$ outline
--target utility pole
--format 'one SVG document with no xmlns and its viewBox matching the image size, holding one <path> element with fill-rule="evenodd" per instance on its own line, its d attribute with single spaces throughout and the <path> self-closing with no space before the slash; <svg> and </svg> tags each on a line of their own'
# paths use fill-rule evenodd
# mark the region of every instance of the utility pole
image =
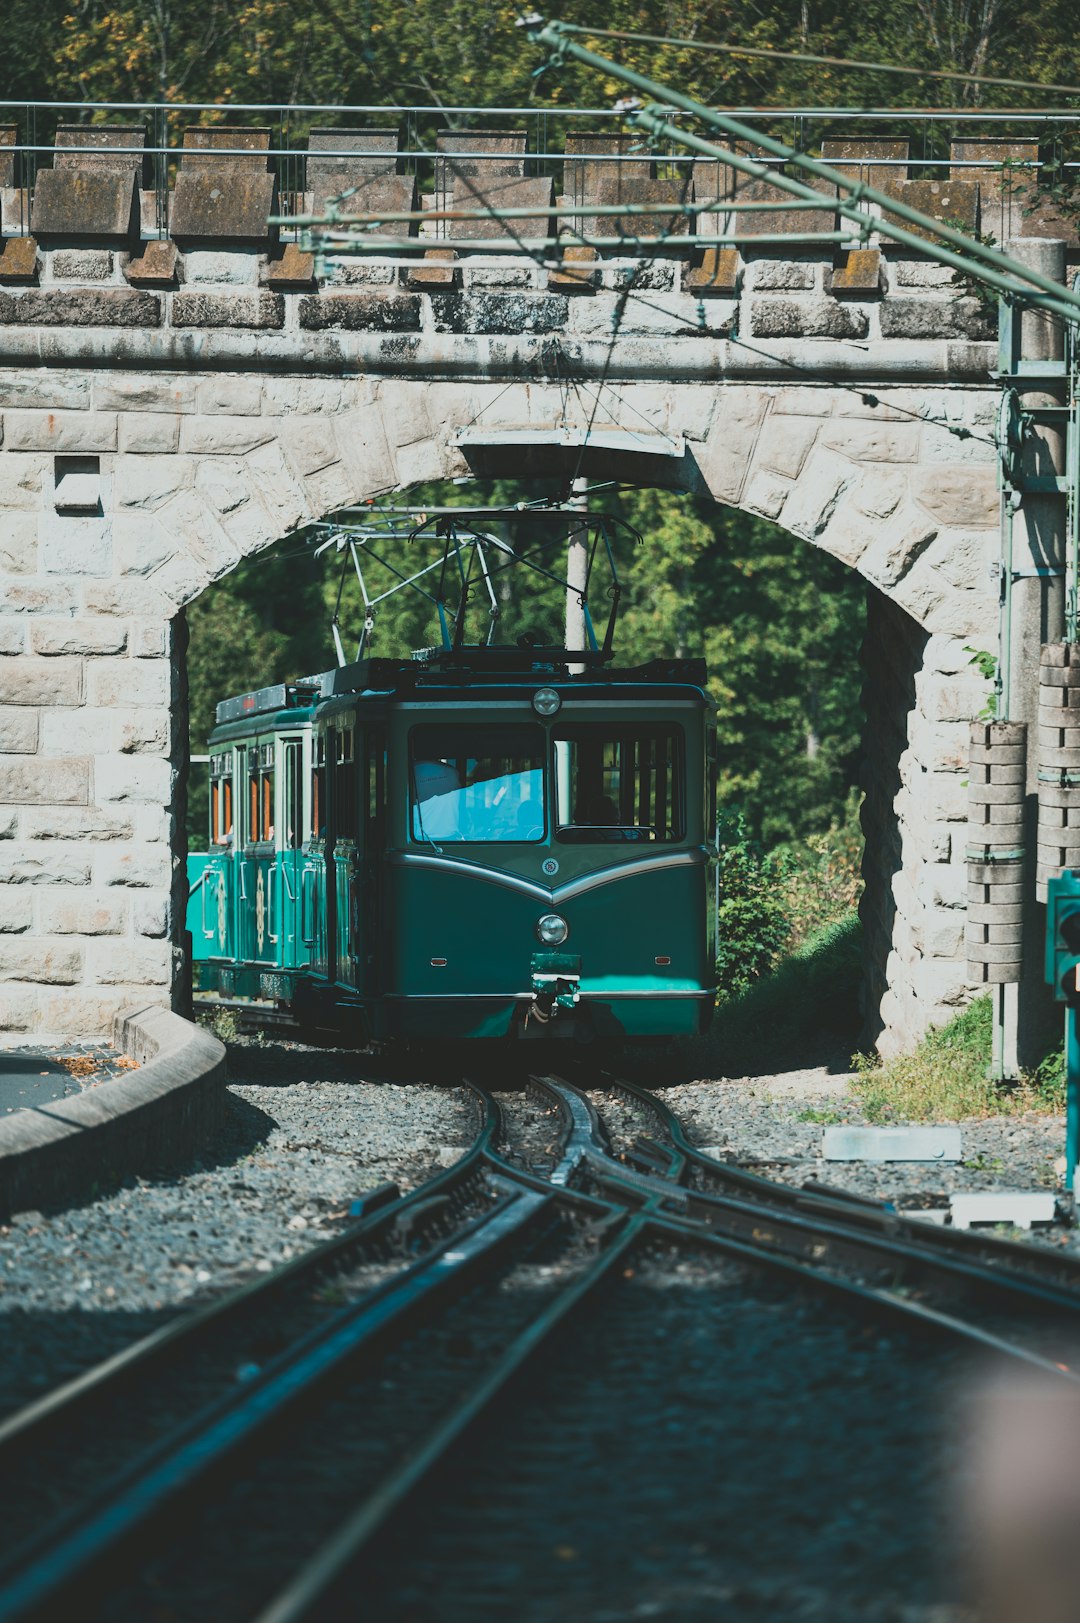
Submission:
<svg viewBox="0 0 1080 1623">
<path fill-rule="evenodd" d="M 1050 487 L 1066 471 L 1066 379 L 1064 375 L 1065 337 L 1062 319 L 1043 310 L 1025 307 L 1019 314 L 1019 357 L 1034 386 L 1027 389 L 1022 378 L 1015 379 L 1021 412 L 1032 416 L 1023 448 L 1022 494 L 1014 522 L 1008 661 L 1008 692 L 1004 695 L 1009 719 L 1028 723 L 1024 832 L 1027 855 L 1021 981 L 1001 989 L 1005 1070 L 1011 1076 L 1036 1065 L 1057 1033 L 1056 1010 L 1042 978 L 1046 923 L 1045 908 L 1035 897 L 1039 778 L 1039 669 L 1042 644 L 1061 642 L 1065 632 L 1066 497 Z M 1066 282 L 1065 243 L 1057 239 L 1019 238 L 1007 243 L 1011 258 L 1055 281 Z M 1048 363 L 1045 375 L 1039 375 L 1039 363 Z"/>
<path fill-rule="evenodd" d="M 581 651 L 586 647 L 586 632 L 583 596 L 586 587 L 588 564 L 588 532 L 584 524 L 575 517 L 571 519 L 568 535 L 567 587 L 565 623 L 565 646 L 567 650 Z M 587 478 L 575 476 L 571 485 L 571 493 L 568 505 L 573 513 L 588 514 Z M 570 663 L 569 668 L 571 674 L 581 673 L 586 668 L 581 663 Z"/>
</svg>

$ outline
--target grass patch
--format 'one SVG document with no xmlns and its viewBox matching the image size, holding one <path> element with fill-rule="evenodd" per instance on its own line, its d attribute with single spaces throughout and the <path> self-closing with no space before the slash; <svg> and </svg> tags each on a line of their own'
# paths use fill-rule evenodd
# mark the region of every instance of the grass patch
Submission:
<svg viewBox="0 0 1080 1623">
<path fill-rule="evenodd" d="M 944 1027 L 930 1029 L 912 1053 L 883 1061 L 876 1056 L 855 1055 L 853 1088 L 868 1121 L 875 1123 L 934 1121 L 1013 1114 L 1029 1111 L 1054 1112 L 1064 1108 L 1063 1054 L 1056 1050 L 1018 1084 L 993 1083 L 986 1074 L 991 1058 L 992 1030 L 992 999 L 980 996 Z"/>
<path fill-rule="evenodd" d="M 837 1048 L 856 1039 L 858 1028 L 858 992 L 861 973 L 861 931 L 858 917 L 852 913 L 811 933 L 798 949 L 783 957 L 770 974 L 718 1004 L 710 1039 L 728 1076 L 774 1068 L 788 1057 L 806 1066 L 808 1051 L 819 1050 L 825 1042 Z"/>
</svg>

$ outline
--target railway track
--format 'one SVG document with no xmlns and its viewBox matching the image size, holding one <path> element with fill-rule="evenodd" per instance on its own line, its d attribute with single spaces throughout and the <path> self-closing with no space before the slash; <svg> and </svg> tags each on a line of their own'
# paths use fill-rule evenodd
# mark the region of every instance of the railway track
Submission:
<svg viewBox="0 0 1080 1623">
<path fill-rule="evenodd" d="M 389 1189 L 355 1228 L 246 1289 L 187 1317 L 25 1410 L 0 1427 L 0 1510 L 24 1539 L 0 1570 L 0 1623 L 67 1615 L 95 1621 L 152 1616 L 287 1623 L 349 1615 L 357 1572 L 386 1606 L 367 1615 L 402 1617 L 387 1550 L 404 1550 L 436 1500 L 509 1413 L 528 1408 L 537 1380 L 550 1368 L 574 1369 L 573 1346 L 621 1311 L 631 1283 L 657 1253 L 695 1260 L 733 1301 L 798 1297 L 844 1308 L 854 1325 L 934 1345 L 936 1356 L 988 1356 L 1072 1387 L 1071 1344 L 1080 1325 L 1080 1292 L 1064 1260 L 980 1237 L 921 1232 L 879 1208 L 771 1183 L 694 1151 L 673 1114 L 647 1091 L 594 1075 L 589 1088 L 557 1077 L 532 1078 L 529 1110 L 501 1107 L 477 1087 L 477 1139 L 459 1165 L 404 1199 Z"/>
</svg>

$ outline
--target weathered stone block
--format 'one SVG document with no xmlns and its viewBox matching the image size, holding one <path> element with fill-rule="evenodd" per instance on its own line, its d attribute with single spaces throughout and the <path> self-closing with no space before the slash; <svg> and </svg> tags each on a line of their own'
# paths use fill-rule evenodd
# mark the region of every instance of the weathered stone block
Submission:
<svg viewBox="0 0 1080 1623">
<path fill-rule="evenodd" d="M 38 1026 L 41 996 L 36 990 L 9 984 L 0 987 L 0 1029 L 12 1031 L 34 1031 Z M 97 1030 L 101 1027 L 75 1027 L 63 1028 L 69 1030 Z M 59 1029 L 46 1026 L 46 1030 Z"/>
<path fill-rule="evenodd" d="M 153 240 L 142 244 L 142 253 L 130 258 L 124 268 L 124 274 L 129 282 L 138 287 L 174 287 L 177 277 L 180 256 L 176 244 L 166 240 Z"/>
<path fill-rule="evenodd" d="M 824 425 L 820 442 L 860 463 L 877 462 L 914 463 L 919 459 L 921 424 L 914 422 L 905 424 L 887 423 L 849 422 Z"/>
<path fill-rule="evenodd" d="M 751 287 L 756 291 L 808 291 L 814 288 L 818 268 L 814 263 L 781 260 L 759 259 L 748 264 L 748 277 Z"/>
<path fill-rule="evenodd" d="M 170 699 L 171 665 L 168 659 L 101 658 L 89 667 L 88 686 L 88 701 L 92 706 L 111 707 L 168 705 Z"/>
<path fill-rule="evenodd" d="M 917 501 L 941 523 L 962 528 L 968 526 L 988 528 L 997 526 L 999 503 L 995 470 L 991 467 L 941 465 L 925 471 L 912 470 L 912 491 Z"/>
<path fill-rule="evenodd" d="M 568 315 L 568 304 L 564 295 L 484 294 L 468 294 L 431 297 L 435 331 L 465 334 L 517 334 L 558 331 L 566 326 Z"/>
<path fill-rule="evenodd" d="M 13 844 L 0 847 L 0 884 L 88 884 L 90 876 L 90 859 L 79 852 L 65 852 L 50 850 L 45 854 Z"/>
<path fill-rule="evenodd" d="M 178 416 L 143 412 L 136 415 L 123 415 L 120 419 L 120 452 L 128 454 L 163 454 L 177 450 L 179 443 L 179 430 L 180 420 Z"/>
<path fill-rule="evenodd" d="M 40 521 L 41 566 L 44 573 L 68 576 L 108 576 L 112 571 L 112 527 L 109 519 L 83 517 L 46 511 Z M 61 612 L 58 604 L 56 609 L 45 608 L 40 612 Z"/>
<path fill-rule="evenodd" d="M 883 301 L 880 314 L 882 338 L 912 339 L 964 338 L 985 341 L 996 338 L 997 320 L 995 311 L 974 298 L 894 298 Z"/>
<path fill-rule="evenodd" d="M 133 927 L 137 935 L 153 938 L 165 937 L 169 929 L 170 910 L 165 897 L 140 895 L 134 898 L 132 907 Z"/>
<path fill-rule="evenodd" d="M 0 655 L 5 656 L 22 654 L 26 641 L 26 633 L 24 627 L 20 621 L 9 618 L 0 618 Z"/>
<path fill-rule="evenodd" d="M 107 375 L 95 376 L 93 382 L 93 403 L 96 410 L 123 413 L 189 413 L 196 410 L 198 385 L 197 379 L 173 375 L 113 377 Z M 65 404 L 88 405 L 89 398 L 81 398 Z M 4 396 L 0 385 L 0 402 Z"/>
<path fill-rule="evenodd" d="M 760 426 L 769 400 L 763 390 L 730 388 L 721 390 L 716 420 L 708 440 L 694 451 L 703 484 L 718 502 L 737 503 L 741 496 Z"/>
<path fill-rule="evenodd" d="M 23 889 L 8 889 L 0 893 L 0 932 L 10 934 L 20 934 L 33 927 L 33 893 Z"/>
<path fill-rule="evenodd" d="M 168 655 L 170 630 L 168 622 L 156 621 L 135 621 L 131 628 L 131 654 L 138 658 L 154 658 Z"/>
<path fill-rule="evenodd" d="M 0 515 L 0 571 L 7 575 L 35 573 L 37 566 L 38 521 L 36 515 L 19 512 L 3 511 Z"/>
<path fill-rule="evenodd" d="M 119 935 L 125 927 L 126 903 L 122 896 L 70 890 L 66 887 L 52 893 L 43 887 L 38 893 L 38 928 L 44 935 Z"/>
<path fill-rule="evenodd" d="M 173 769 L 167 760 L 126 755 L 97 758 L 94 765 L 94 782 L 96 797 L 101 801 L 150 801 L 167 805 L 171 799 L 173 783 Z"/>
<path fill-rule="evenodd" d="M 113 500 L 117 508 L 153 512 L 169 501 L 179 492 L 192 484 L 194 476 L 194 465 L 184 457 L 164 455 L 158 457 L 141 457 L 137 459 L 120 459 L 113 480 Z"/>
<path fill-rule="evenodd" d="M 77 705 L 83 701 L 83 663 L 78 658 L 38 658 L 22 655 L 0 658 L 0 703 L 19 705 Z"/>
<path fill-rule="evenodd" d="M 122 623 L 94 618 L 37 620 L 31 629 L 31 649 L 36 654 L 52 656 L 68 654 L 104 655 L 123 653 L 127 643 L 127 629 Z"/>
<path fill-rule="evenodd" d="M 151 754 L 160 756 L 167 754 L 170 746 L 170 719 L 168 713 L 157 709 L 143 709 L 117 718 L 117 748 L 124 754 Z"/>
<path fill-rule="evenodd" d="M 41 751 L 44 755 L 65 756 L 71 752 L 73 745 L 86 755 L 111 752 L 115 719 L 113 711 L 83 705 L 73 710 L 55 707 L 45 710 L 41 718 Z"/>
<path fill-rule="evenodd" d="M 200 383 L 198 394 L 198 411 L 200 415 L 257 416 L 262 412 L 262 386 L 259 378 L 232 374 L 212 377 Z"/>
<path fill-rule="evenodd" d="M 284 295 L 271 292 L 217 293 L 181 291 L 170 295 L 170 318 L 174 328 L 235 328 L 249 330 L 278 330 L 284 326 Z"/>
<path fill-rule="evenodd" d="M 183 258 L 185 284 L 190 287 L 200 284 L 253 287 L 258 286 L 261 258 L 259 254 L 250 250 L 230 251 L 216 250 L 189 250 Z"/>
<path fill-rule="evenodd" d="M 0 285 L 30 285 L 36 282 L 40 263 L 37 240 L 30 235 L 7 238 L 0 249 Z"/>
<path fill-rule="evenodd" d="M 213 167 L 193 170 L 182 166 L 176 180 L 170 206 L 170 235 L 181 245 L 204 241 L 249 243 L 266 246 L 270 239 L 269 217 L 274 211 L 276 185 L 274 176 L 264 170 Z"/>
<path fill-rule="evenodd" d="M 314 254 L 302 251 L 294 242 L 285 245 L 280 256 L 271 260 L 267 263 L 263 277 L 266 285 L 273 289 L 294 289 L 314 287 Z"/>
<path fill-rule="evenodd" d="M 798 476 L 819 431 L 819 424 L 812 419 L 803 417 L 785 418 L 772 414 L 765 420 L 758 442 L 755 460 L 756 466 L 792 479 Z"/>
<path fill-rule="evenodd" d="M 43 1033 L 109 1034 L 118 1010 L 137 1002 L 144 1007 L 151 1001 L 143 987 L 111 988 L 106 991 L 74 988 L 43 989 L 39 994 L 39 1009 L 35 1029 Z"/>
<path fill-rule="evenodd" d="M 793 487 L 790 481 L 765 472 L 756 472 L 751 479 L 744 496 L 743 505 L 750 511 L 773 520 L 779 518 L 788 495 Z"/>
<path fill-rule="evenodd" d="M 383 332 L 418 332 L 421 326 L 421 303 L 419 294 L 384 295 L 335 293 L 305 296 L 299 300 L 299 326 L 306 330 L 323 330 L 332 329 Z"/>
<path fill-rule="evenodd" d="M 31 215 L 31 233 L 41 241 L 51 237 L 104 239 L 109 238 L 124 242 L 137 239 L 139 228 L 139 211 L 137 177 L 134 171 L 118 172 L 103 168 L 65 168 L 40 169 L 36 176 Z"/>
<path fill-rule="evenodd" d="M 75 588 L 67 582 L 38 582 L 22 577 L 8 581 L 4 592 L 5 606 L 11 614 L 40 615 L 63 615 L 73 613 L 76 605 Z"/>
<path fill-rule="evenodd" d="M 37 752 L 39 735 L 39 717 L 36 710 L 17 706 L 2 706 L 0 710 L 0 753 L 21 754 L 33 754 Z"/>
<path fill-rule="evenodd" d="M 40 759 L 0 762 L 0 802 L 12 805 L 87 805 L 89 796 L 89 762 L 87 758 L 73 758 L 54 760 Z"/>
<path fill-rule="evenodd" d="M 70 280 L 88 283 L 100 283 L 110 281 L 114 267 L 113 253 L 104 249 L 57 250 L 51 255 L 49 263 L 52 278 L 56 280 Z"/>
<path fill-rule="evenodd" d="M 133 289 L 107 288 L 94 290 L 53 288 L 43 289 L 28 288 L 14 293 L 0 291 L 0 324 L 13 326 L 155 328 L 161 325 L 161 303 L 158 297 L 150 293 Z"/>
<path fill-rule="evenodd" d="M 705 248 L 701 264 L 688 270 L 685 279 L 685 288 L 696 296 L 732 296 L 737 294 L 742 273 L 740 256 L 737 248 L 714 245 Z"/>
<path fill-rule="evenodd" d="M 252 450 L 273 438 L 273 424 L 266 420 L 252 417 L 236 418 L 217 416 L 203 418 L 193 416 L 182 419 L 180 441 L 182 450 L 189 455 L 234 455 Z"/>
<path fill-rule="evenodd" d="M 42 450 L 50 452 L 77 452 L 98 453 L 116 450 L 118 441 L 117 414 L 91 411 L 69 412 L 13 410 L 5 413 L 5 443 L 9 451 L 28 450 Z"/>
<path fill-rule="evenodd" d="M 785 299 L 781 298 L 755 298 L 751 304 L 751 330 L 754 336 L 783 338 L 818 337 L 845 338 L 865 338 L 869 329 L 868 316 L 863 309 L 828 298 Z"/>
<path fill-rule="evenodd" d="M 34 982 L 40 984 L 75 984 L 81 977 L 83 965 L 82 951 L 78 948 L 32 938 L 22 938 L 17 942 L 0 942 L 0 975 L 9 980 Z"/>
<path fill-rule="evenodd" d="M 95 846 L 101 841 L 129 841 L 133 835 L 132 814 L 126 809 L 90 807 L 84 808 L 62 807 L 28 811 L 23 814 L 24 834 L 28 840 L 93 842 Z"/>
<path fill-rule="evenodd" d="M 949 224 L 954 228 L 970 234 L 978 230 L 979 187 L 975 183 L 953 179 L 948 181 L 920 180 L 905 180 L 899 188 L 900 201 L 937 221 Z M 905 220 L 899 223 L 915 235 L 931 240 L 933 235 L 929 230 L 925 231 Z"/>
<path fill-rule="evenodd" d="M 87 972 L 100 984 L 107 985 L 119 984 L 163 986 L 168 984 L 171 974 L 171 950 L 168 942 L 154 943 L 145 941 L 137 943 L 124 943 L 92 944 L 88 950 Z"/>
<path fill-rule="evenodd" d="M 849 249 L 844 255 L 842 263 L 834 267 L 826 267 L 824 282 L 826 292 L 836 294 L 874 294 L 883 291 L 884 275 L 881 251 L 876 248 Z"/>
</svg>

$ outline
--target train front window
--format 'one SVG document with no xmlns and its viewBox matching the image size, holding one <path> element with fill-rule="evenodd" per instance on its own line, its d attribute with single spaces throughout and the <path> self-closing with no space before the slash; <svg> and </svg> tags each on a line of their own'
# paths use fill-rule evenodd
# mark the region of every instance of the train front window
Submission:
<svg viewBox="0 0 1080 1623">
<path fill-rule="evenodd" d="M 545 734 L 539 726 L 485 727 L 444 727 L 420 726 L 411 733 L 411 826 L 413 840 L 436 844 L 447 842 L 539 842 L 545 834 L 544 780 Z"/>
<path fill-rule="evenodd" d="M 671 842 L 683 839 L 685 832 L 683 751 L 681 729 L 670 727 L 638 727 L 618 728 L 581 726 L 557 735 L 554 745 L 558 839 L 572 843 Z"/>
</svg>

